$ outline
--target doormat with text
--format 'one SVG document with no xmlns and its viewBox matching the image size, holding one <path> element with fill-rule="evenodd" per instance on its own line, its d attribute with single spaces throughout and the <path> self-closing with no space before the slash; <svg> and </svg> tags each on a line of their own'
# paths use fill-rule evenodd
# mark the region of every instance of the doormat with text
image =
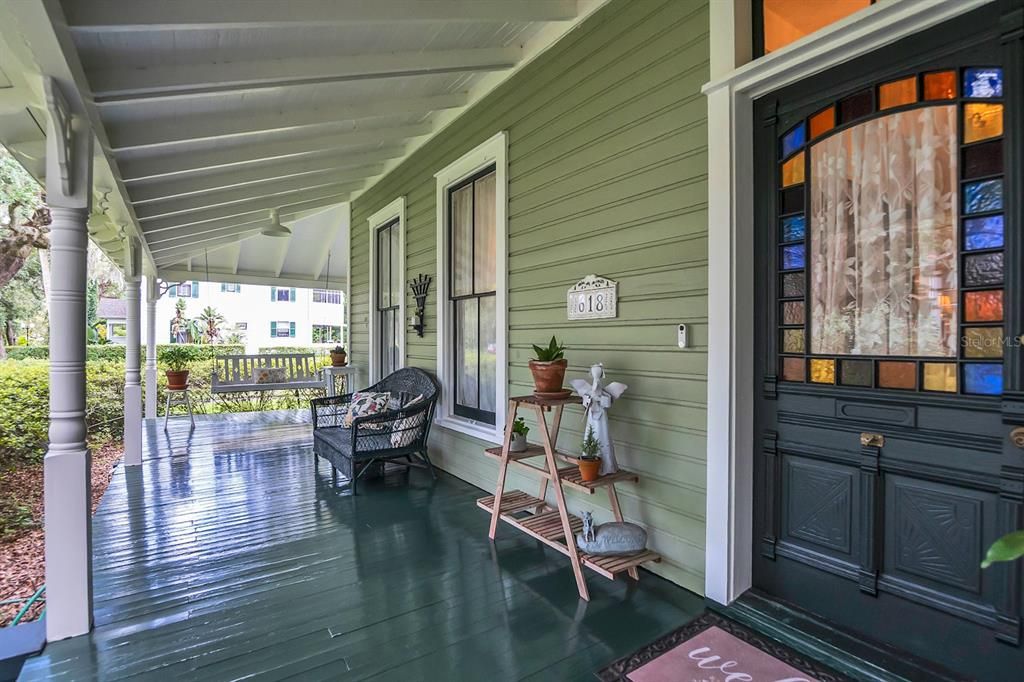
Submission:
<svg viewBox="0 0 1024 682">
<path fill-rule="evenodd" d="M 605 682 L 621 681 L 637 682 L 850 682 L 848 678 L 802 655 L 731 620 L 707 611 L 691 622 L 635 652 L 616 661 L 598 673 L 596 677 Z"/>
</svg>

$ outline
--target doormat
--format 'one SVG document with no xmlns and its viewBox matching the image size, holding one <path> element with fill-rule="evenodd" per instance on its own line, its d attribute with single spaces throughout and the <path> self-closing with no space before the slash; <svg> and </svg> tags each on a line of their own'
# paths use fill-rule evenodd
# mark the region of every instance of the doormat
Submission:
<svg viewBox="0 0 1024 682">
<path fill-rule="evenodd" d="M 601 681 L 651 682 L 851 682 L 848 678 L 800 654 L 733 621 L 710 612 L 706 612 L 696 619 L 628 656 L 621 658 L 599 672 L 597 676 Z"/>
</svg>

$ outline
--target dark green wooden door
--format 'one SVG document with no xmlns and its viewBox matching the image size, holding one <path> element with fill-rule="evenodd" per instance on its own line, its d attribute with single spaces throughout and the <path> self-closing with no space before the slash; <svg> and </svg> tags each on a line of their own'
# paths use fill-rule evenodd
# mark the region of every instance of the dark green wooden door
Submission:
<svg viewBox="0 0 1024 682">
<path fill-rule="evenodd" d="M 1020 527 L 1024 452 L 1012 444 L 1009 431 L 1024 420 L 1021 350 L 1021 188 L 1022 3 L 1007 0 L 766 97 L 755 103 L 757 211 L 759 297 L 755 485 L 755 589 L 811 612 L 838 626 L 982 679 L 1010 679 L 1000 670 L 1024 670 L 1020 641 L 1021 575 L 1019 563 L 980 569 L 984 549 L 1000 534 Z"/>
</svg>

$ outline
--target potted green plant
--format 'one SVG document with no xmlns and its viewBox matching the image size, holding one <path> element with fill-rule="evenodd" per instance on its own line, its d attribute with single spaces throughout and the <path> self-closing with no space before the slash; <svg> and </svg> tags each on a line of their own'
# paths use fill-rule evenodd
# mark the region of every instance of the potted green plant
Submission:
<svg viewBox="0 0 1024 682">
<path fill-rule="evenodd" d="M 181 390 L 187 388 L 189 375 L 188 365 L 195 357 L 193 348 L 185 345 L 172 345 L 162 352 L 162 360 L 167 365 L 166 375 L 169 390 Z"/>
<path fill-rule="evenodd" d="M 529 360 L 529 367 L 533 376 L 535 387 L 535 395 L 564 393 L 563 383 L 568 361 L 564 357 L 564 348 L 553 335 L 547 347 L 532 345 L 536 358 Z"/>
<path fill-rule="evenodd" d="M 336 345 L 330 352 L 331 362 L 333 367 L 342 367 L 347 365 L 347 353 L 345 348 L 340 345 Z"/>
<path fill-rule="evenodd" d="M 530 429 L 526 424 L 523 418 L 519 417 L 513 422 L 512 431 L 512 439 L 509 448 L 510 452 L 525 452 L 528 446 L 527 437 Z"/>
<path fill-rule="evenodd" d="M 599 440 L 595 437 L 591 429 L 588 428 L 581 446 L 581 456 L 577 459 L 582 481 L 596 481 L 599 477 L 601 462 L 600 456 L 601 448 Z"/>
</svg>

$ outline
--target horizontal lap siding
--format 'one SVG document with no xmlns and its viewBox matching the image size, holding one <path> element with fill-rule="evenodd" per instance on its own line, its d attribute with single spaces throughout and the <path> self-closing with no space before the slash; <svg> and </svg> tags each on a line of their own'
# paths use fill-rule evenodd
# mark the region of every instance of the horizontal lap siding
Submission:
<svg viewBox="0 0 1024 682">
<path fill-rule="evenodd" d="M 399 195 L 407 196 L 406 279 L 436 272 L 436 218 L 434 173 L 501 130 L 509 133 L 509 395 L 527 393 L 533 388 L 528 367 L 532 343 L 545 341 L 553 332 L 568 345 L 569 377 L 586 376 L 590 363 L 604 362 L 610 378 L 628 383 L 629 391 L 610 413 L 619 462 L 641 474 L 641 483 L 619 486 L 624 515 L 650 529 L 651 543 L 667 560 L 651 569 L 694 591 L 703 592 L 706 423 L 707 264 L 706 104 L 699 90 L 708 77 L 708 14 L 705 0 L 615 0 L 469 110 L 354 203 L 352 226 L 352 351 L 357 358 L 368 357 L 368 217 Z M 481 455 L 482 443 L 460 434 L 437 428 L 431 454 L 438 466 L 489 491 L 495 485 L 497 464 Z M 619 317 L 613 320 L 568 322 L 565 313 L 566 289 L 591 272 L 619 281 Z M 424 338 L 407 331 L 407 365 L 436 369 L 436 285 L 429 295 Z M 583 413 L 574 407 L 564 419 L 561 447 L 578 452 Z M 610 517 L 605 495 L 584 496 L 568 493 L 573 510 L 590 509 L 603 521 Z M 691 348 L 677 349 L 675 323 L 688 323 Z M 537 482 L 515 472 L 509 486 L 533 491 Z"/>
</svg>

